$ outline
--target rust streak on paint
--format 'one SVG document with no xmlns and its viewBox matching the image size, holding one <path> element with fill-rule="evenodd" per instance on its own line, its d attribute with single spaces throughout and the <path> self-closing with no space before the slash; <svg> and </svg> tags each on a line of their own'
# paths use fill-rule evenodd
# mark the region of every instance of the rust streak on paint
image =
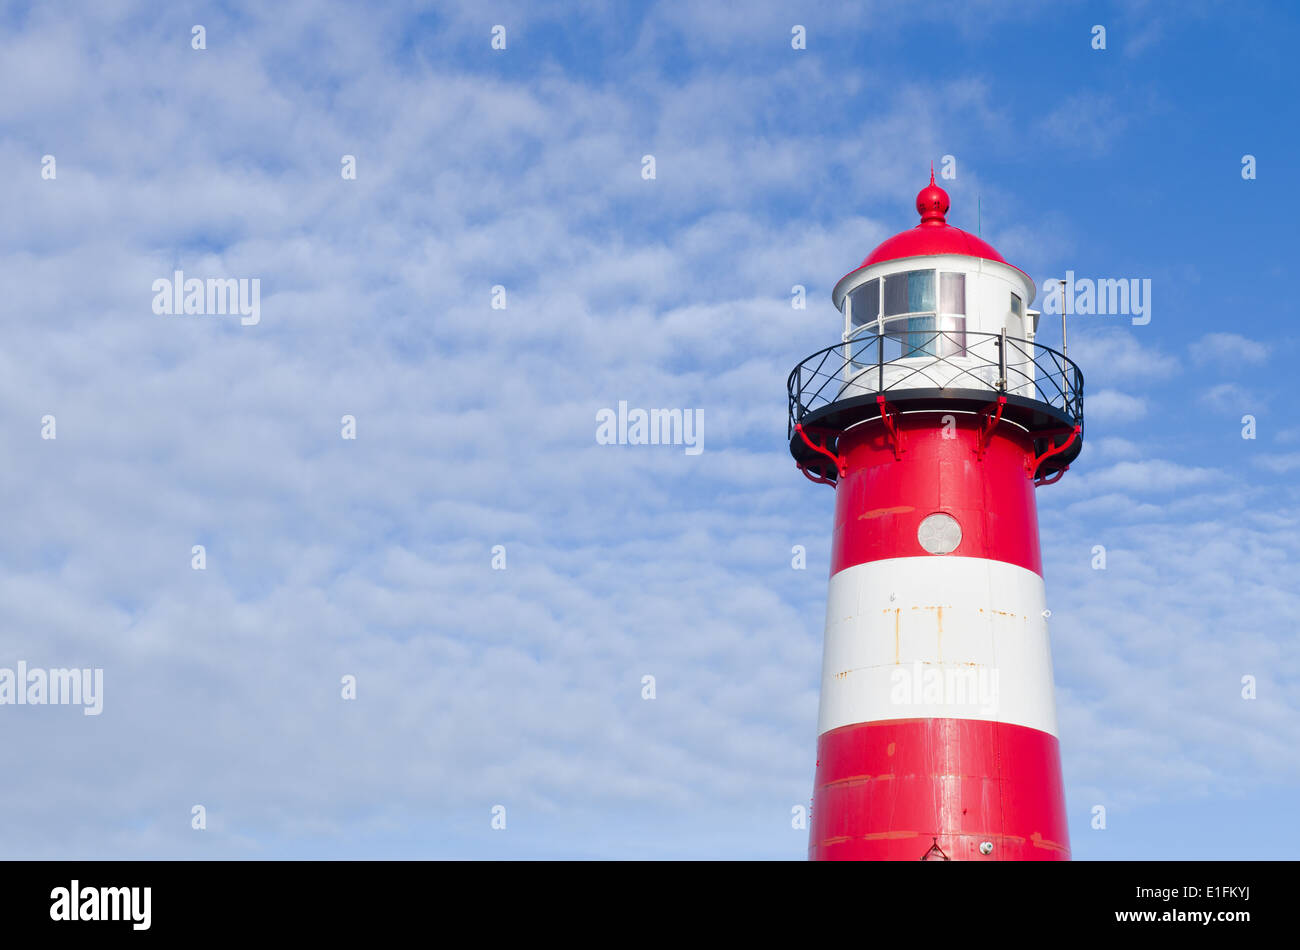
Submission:
<svg viewBox="0 0 1300 950">
<path fill-rule="evenodd" d="M 874 776 L 869 774 L 863 774 L 847 776 L 823 783 L 818 786 L 818 790 L 839 787 L 865 784 L 873 781 L 894 780 L 896 776 L 892 773 Z"/>
<path fill-rule="evenodd" d="M 901 609 L 895 608 L 895 622 L 894 626 L 895 640 L 895 665 L 900 664 L 900 625 Z"/>
<path fill-rule="evenodd" d="M 937 637 L 936 646 L 938 662 L 943 663 L 942 652 L 943 618 L 943 608 L 941 605 L 936 607 Z"/>
<path fill-rule="evenodd" d="M 841 844 L 856 840 L 884 840 L 907 839 L 922 837 L 921 833 L 914 831 L 891 831 L 885 832 L 855 836 L 847 836 L 843 835 L 825 838 L 820 841 L 818 847 L 825 848 L 832 845 Z"/>
<path fill-rule="evenodd" d="M 1031 836 L 1031 843 L 1036 847 L 1068 854 L 1069 848 L 1056 842 L 1046 839 L 1038 832 L 1034 832 Z"/>
<path fill-rule="evenodd" d="M 890 831 L 880 832 L 857 836 L 861 840 L 893 840 L 919 837 L 920 833 L 915 831 L 898 830 L 896 831 Z"/>
<path fill-rule="evenodd" d="M 859 520 L 871 519 L 896 514 L 902 514 L 911 512 L 916 509 L 912 506 L 895 506 L 868 510 L 858 516 Z"/>
</svg>

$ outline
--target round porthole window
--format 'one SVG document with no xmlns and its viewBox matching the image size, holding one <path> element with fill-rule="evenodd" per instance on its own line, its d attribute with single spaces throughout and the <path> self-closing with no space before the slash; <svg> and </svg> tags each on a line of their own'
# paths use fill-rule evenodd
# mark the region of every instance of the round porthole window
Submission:
<svg viewBox="0 0 1300 950">
<path fill-rule="evenodd" d="M 920 522 L 917 534 L 920 545 L 930 554 L 941 555 L 950 553 L 958 547 L 962 538 L 961 527 L 957 520 L 944 512 L 937 512 L 929 515 Z"/>
</svg>

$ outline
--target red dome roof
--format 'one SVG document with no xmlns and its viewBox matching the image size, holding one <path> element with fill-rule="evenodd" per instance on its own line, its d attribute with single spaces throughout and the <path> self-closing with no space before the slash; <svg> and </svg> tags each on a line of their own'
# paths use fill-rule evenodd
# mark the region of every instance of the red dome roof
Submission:
<svg viewBox="0 0 1300 950">
<path fill-rule="evenodd" d="M 913 229 L 902 232 L 884 241 L 867 256 L 860 267 L 896 259 L 923 255 L 956 254 L 978 257 L 1010 265 L 992 246 L 980 238 L 946 223 L 945 215 L 949 207 L 949 197 L 943 189 L 936 185 L 932 170 L 930 184 L 918 194 L 916 204 L 922 222 Z"/>
<path fill-rule="evenodd" d="M 1009 263 L 990 245 L 981 239 L 962 230 L 946 224 L 932 226 L 923 224 L 889 238 L 872 251 L 860 266 L 865 266 L 896 259 L 923 255 L 956 254 L 983 258 L 1005 264 Z"/>
</svg>

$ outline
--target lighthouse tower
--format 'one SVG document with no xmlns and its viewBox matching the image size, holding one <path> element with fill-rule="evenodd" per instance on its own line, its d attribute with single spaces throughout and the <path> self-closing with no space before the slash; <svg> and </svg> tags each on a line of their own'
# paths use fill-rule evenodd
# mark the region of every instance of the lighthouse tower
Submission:
<svg viewBox="0 0 1300 950">
<path fill-rule="evenodd" d="M 842 340 L 802 361 L 788 377 L 790 449 L 799 468 L 811 481 L 835 487 L 835 505 L 809 854 L 814 859 L 1060 860 L 1069 858 L 1035 490 L 1058 480 L 1081 450 L 1083 378 L 1062 352 L 1037 344 L 1033 281 L 981 239 L 946 223 L 949 197 L 931 181 L 917 196 L 920 225 L 889 238 L 835 285 L 832 299 L 844 318 Z"/>
</svg>

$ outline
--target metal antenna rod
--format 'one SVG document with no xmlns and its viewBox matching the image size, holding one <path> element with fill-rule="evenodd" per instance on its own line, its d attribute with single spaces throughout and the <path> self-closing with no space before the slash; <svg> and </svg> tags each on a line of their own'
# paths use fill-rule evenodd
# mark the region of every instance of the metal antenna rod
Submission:
<svg viewBox="0 0 1300 950">
<path fill-rule="evenodd" d="M 1061 305 L 1060 309 L 1062 322 L 1062 351 L 1063 355 L 1068 355 L 1068 347 L 1066 333 L 1065 285 L 1067 281 L 1063 280 L 1058 280 L 1061 290 Z"/>
<path fill-rule="evenodd" d="M 1005 392 L 1008 386 L 1007 359 L 1006 353 L 1007 337 L 1007 329 L 1005 325 L 1001 329 L 1001 334 L 998 342 L 999 348 L 999 365 L 1000 377 L 998 381 L 998 387 L 1000 392 Z"/>
<path fill-rule="evenodd" d="M 1062 324 L 1062 357 L 1068 356 L 1068 347 L 1066 331 L 1065 282 L 1062 278 L 1059 282 L 1061 293 L 1061 304 L 1060 308 Z M 1062 392 L 1063 400 L 1068 401 L 1068 364 L 1063 364 L 1062 368 L 1063 376 L 1063 383 Z"/>
</svg>

